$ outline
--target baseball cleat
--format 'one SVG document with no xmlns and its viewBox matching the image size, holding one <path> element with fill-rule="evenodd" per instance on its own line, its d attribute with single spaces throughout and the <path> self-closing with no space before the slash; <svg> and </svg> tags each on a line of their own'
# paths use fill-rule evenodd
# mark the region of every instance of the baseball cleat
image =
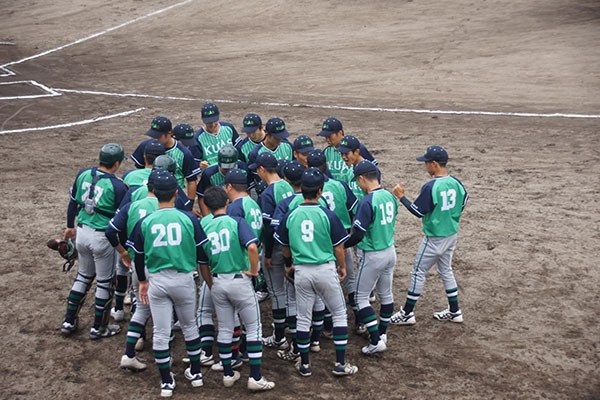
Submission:
<svg viewBox="0 0 600 400">
<path fill-rule="evenodd" d="M 386 343 L 380 337 L 380 339 L 376 345 L 370 344 L 366 346 L 362 347 L 362 353 L 368 355 L 386 351 L 387 349 Z"/>
<path fill-rule="evenodd" d="M 367 328 L 365 324 L 361 322 L 357 325 L 356 330 L 357 334 L 362 335 L 368 334 L 367 333 Z"/>
<path fill-rule="evenodd" d="M 301 358 L 296 362 L 295 366 L 299 373 L 303 376 L 307 377 L 312 375 L 311 367 L 310 364 L 302 364 Z"/>
<path fill-rule="evenodd" d="M 387 346 L 387 334 L 380 334 L 380 338 Z"/>
<path fill-rule="evenodd" d="M 300 356 L 299 352 L 294 352 L 292 347 L 291 345 L 288 349 L 284 350 L 279 350 L 277 351 L 277 355 L 280 359 L 288 361 L 296 361 Z"/>
<path fill-rule="evenodd" d="M 128 369 L 135 372 L 144 370 L 148 367 L 143 363 L 139 361 L 136 357 L 130 358 L 126 355 L 123 355 L 121 359 L 120 366 L 120 368 L 124 369 Z"/>
<path fill-rule="evenodd" d="M 372 303 L 376 301 L 376 297 L 374 291 L 371 291 L 369 297 L 369 302 Z"/>
<path fill-rule="evenodd" d="M 161 397 L 171 397 L 173 393 L 174 389 L 176 385 L 173 373 L 171 371 L 171 375 L 172 383 L 161 383 Z"/>
<path fill-rule="evenodd" d="M 248 381 L 247 388 L 252 391 L 261 391 L 270 390 L 274 388 L 275 387 L 275 383 L 270 381 L 268 381 L 263 377 L 262 376 L 260 380 L 256 381 L 253 377 L 249 377 Z"/>
<path fill-rule="evenodd" d="M 65 321 L 62 324 L 61 328 L 61 332 L 64 336 L 68 336 L 70 335 L 77 330 L 78 326 L 78 321 L 76 320 L 72 323 Z"/>
<path fill-rule="evenodd" d="M 213 355 L 207 356 L 204 350 L 202 350 L 200 356 L 200 361 L 201 365 L 206 367 L 211 366 L 215 363 Z"/>
<path fill-rule="evenodd" d="M 448 308 L 440 312 L 436 312 L 433 314 L 433 318 L 441 321 L 448 320 L 452 322 L 458 323 L 462 323 L 463 321 L 463 317 L 462 313 L 460 309 L 455 312 L 451 312 Z"/>
<path fill-rule="evenodd" d="M 105 327 L 102 327 L 98 329 L 92 327 L 90 330 L 90 340 L 96 340 L 104 338 L 111 337 L 117 335 L 121 330 L 121 326 L 113 324 L 109 324 Z"/>
<path fill-rule="evenodd" d="M 241 358 L 239 358 L 231 361 L 231 368 L 234 369 L 240 369 L 243 364 L 243 362 Z M 217 362 L 219 363 L 215 363 L 211 366 L 211 370 L 218 371 L 223 371 L 224 369 L 222 361 Z"/>
<path fill-rule="evenodd" d="M 357 366 L 353 366 L 351 365 L 347 362 L 343 365 L 338 362 L 336 362 L 336 363 L 333 370 L 332 371 L 333 374 L 337 376 L 347 376 L 356 374 L 358 372 L 358 368 Z"/>
<path fill-rule="evenodd" d="M 284 336 L 281 340 L 277 341 L 274 334 L 270 336 L 263 338 L 263 344 L 265 347 L 278 349 L 281 350 L 285 350 L 288 346 L 288 344 L 286 339 Z"/>
<path fill-rule="evenodd" d="M 320 342 L 318 341 L 311 341 L 310 346 L 310 351 L 313 352 L 317 353 L 321 351 L 320 344 Z"/>
<path fill-rule="evenodd" d="M 203 380 L 202 375 L 201 373 L 193 374 L 191 372 L 191 367 L 189 367 L 185 370 L 184 375 L 191 383 L 193 387 L 199 387 L 203 386 Z"/>
<path fill-rule="evenodd" d="M 137 341 L 135 347 L 135 351 L 139 352 L 143 351 L 145 343 L 144 338 L 140 337 Z"/>
<path fill-rule="evenodd" d="M 124 310 L 117 310 L 113 307 L 110 312 L 111 317 L 117 322 L 120 322 L 124 320 L 125 316 Z"/>
<path fill-rule="evenodd" d="M 396 312 L 398 313 L 393 314 L 391 318 L 390 319 L 390 323 L 396 325 L 414 325 L 416 322 L 414 312 L 411 312 L 408 314 L 405 313 L 402 307 L 401 306 L 400 311 Z"/>
<path fill-rule="evenodd" d="M 240 359 L 244 362 L 249 362 L 249 358 L 248 353 L 247 351 L 244 352 L 240 354 Z"/>
<path fill-rule="evenodd" d="M 130 305 L 132 304 L 134 295 L 132 291 L 128 292 L 124 299 L 124 305 Z"/>
<path fill-rule="evenodd" d="M 234 375 L 233 376 L 229 376 L 225 375 L 223 378 L 223 383 L 225 387 L 232 387 L 237 380 L 239 380 L 240 376 L 240 373 L 237 371 L 233 371 Z"/>
<path fill-rule="evenodd" d="M 327 330 L 323 329 L 321 332 L 321 337 L 322 337 L 333 340 L 333 335 L 332 331 Z"/>
</svg>

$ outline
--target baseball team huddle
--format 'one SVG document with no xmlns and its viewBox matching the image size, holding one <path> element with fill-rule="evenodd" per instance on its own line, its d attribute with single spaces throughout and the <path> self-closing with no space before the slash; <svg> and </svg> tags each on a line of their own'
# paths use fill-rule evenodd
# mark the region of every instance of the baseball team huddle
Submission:
<svg viewBox="0 0 600 400">
<path fill-rule="evenodd" d="M 447 172 L 448 153 L 440 145 L 429 146 L 419 160 L 433 178 L 424 185 L 414 203 L 405 196 L 403 183 L 395 186 L 391 192 L 383 189 L 377 161 L 357 137 L 346 135 L 338 118 L 326 118 L 318 135 L 325 138 L 327 147 L 318 150 L 309 136 L 300 135 L 291 143 L 284 120 L 272 117 L 264 124 L 258 114 L 250 113 L 243 119 L 242 139 L 233 125 L 220 120 L 219 107 L 209 102 L 201 108 L 203 127 L 197 131 L 187 124 L 172 125 L 167 117 L 154 117 L 145 139 L 130 156 L 136 167 L 119 178 L 115 174 L 127 158 L 121 145 L 110 143 L 101 147 L 98 165 L 80 170 L 71 189 L 64 240 L 74 241 L 79 260 L 78 271 L 67 299 L 67 308 L 61 331 L 67 337 L 79 328 L 79 313 L 92 283 L 96 280 L 94 320 L 89 339 L 96 340 L 117 335 L 122 328 L 113 322 L 124 321 L 127 292 L 132 292 L 131 313 L 121 368 L 139 371 L 148 367 L 135 356 L 144 346 L 147 322 L 152 317 L 152 348 L 160 376 L 160 396 L 170 397 L 175 388 L 170 349 L 175 330 L 181 329 L 188 355 L 184 375 L 194 388 L 203 386 L 202 367 L 222 372 L 224 387 L 233 387 L 245 362 L 249 365 L 248 390 L 257 391 L 272 390 L 276 384 L 261 375 L 262 347 L 274 349 L 280 359 L 292 362 L 300 376 L 312 375 L 310 357 L 321 350 L 322 337 L 332 340 L 336 352 L 332 372 L 336 376 L 355 376 L 359 369 L 346 359 L 349 325 L 367 340 L 361 352 L 367 356 L 388 350 L 387 326 L 416 324 L 414 308 L 423 290 L 427 273 L 436 264 L 448 298 L 448 309 L 432 314 L 435 319 L 460 323 L 464 319 L 458 304 L 458 287 L 451 267 L 461 215 L 469 197 L 462 183 Z M 396 263 L 394 236 L 399 203 L 422 221 L 424 234 L 411 272 L 405 304 L 394 311 L 393 274 Z M 270 297 L 273 323 L 271 336 L 264 337 L 259 301 Z M 371 304 L 379 298 L 378 314 Z"/>
</svg>

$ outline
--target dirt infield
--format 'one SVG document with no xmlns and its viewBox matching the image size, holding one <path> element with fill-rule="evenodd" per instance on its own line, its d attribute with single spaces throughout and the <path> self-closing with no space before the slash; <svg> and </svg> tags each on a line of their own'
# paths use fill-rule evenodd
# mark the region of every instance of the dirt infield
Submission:
<svg viewBox="0 0 600 400">
<path fill-rule="evenodd" d="M 47 55 L 5 67 L 16 75 L 0 78 L 0 82 L 33 80 L 54 89 L 184 97 L 188 100 L 110 96 L 62 91 L 60 96 L 0 101 L 0 235 L 5 238 L 0 267 L 0 333 L 2 398 L 146 398 L 158 395 L 158 376 L 148 349 L 139 356 L 150 363 L 148 371 L 133 375 L 117 368 L 125 344 L 125 334 L 97 343 L 87 339 L 93 313 L 89 299 L 81 314 L 83 329 L 67 340 L 59 332 L 73 273 L 61 274 L 59 256 L 45 248 L 46 239 L 63 234 L 69 188 L 78 170 L 94 164 L 100 147 L 108 141 L 119 142 L 131 154 L 154 115 L 165 114 L 175 123 L 186 122 L 199 129 L 202 99 L 217 100 L 223 120 L 239 125 L 247 111 L 284 118 L 293 137 L 306 133 L 315 139 L 321 122 L 331 114 L 341 119 L 346 132 L 358 136 L 381 163 L 384 188 L 405 181 L 407 196 L 413 200 L 428 177 L 422 165 L 413 160 L 431 144 L 442 144 L 450 154 L 449 171 L 464 183 L 471 197 L 463 217 L 454 265 L 465 322 L 461 325 L 435 322 L 430 314 L 447 306 L 442 285 L 433 271 L 416 308 L 417 325 L 390 328 L 388 353 L 368 359 L 359 353 L 366 340 L 351 334 L 347 358 L 360 367 L 357 377 L 336 380 L 329 371 L 333 357 L 333 343 L 323 340 L 323 352 L 313 356 L 313 377 L 303 378 L 266 348 L 262 372 L 278 386 L 260 398 L 471 398 L 600 398 L 600 329 L 597 256 L 600 252 L 600 135 L 598 118 L 555 118 L 374 111 L 366 108 L 585 114 L 600 115 L 600 46 L 600 5 L 591 1 L 482 1 L 478 2 L 348 1 L 210 2 L 195 0 Z M 4 6 L 0 41 L 16 42 L 17 46 L 0 46 L 0 65 L 44 52 L 175 4 L 178 0 L 99 2 L 30 0 Z M 401 208 L 396 229 L 398 262 L 394 282 L 396 304 L 403 304 L 410 271 L 421 236 L 420 221 Z M 200 395 L 220 399 L 247 395 L 243 379 L 231 390 L 222 389 L 219 373 L 207 371 L 203 389 L 193 390 L 183 377 L 183 339 L 179 333 L 174 344 L 174 364 L 178 385 L 174 396 L 183 399 Z M 130 115 L 77 126 L 18 133 L 1 132 L 65 124 L 140 108 L 146 108 Z M 30 87 L 20 92 L 14 87 L 0 89 L 0 97 L 36 94 Z M 270 333 L 268 313 L 264 313 L 265 334 Z M 324 106 L 358 107 L 363 109 L 337 109 Z"/>
</svg>

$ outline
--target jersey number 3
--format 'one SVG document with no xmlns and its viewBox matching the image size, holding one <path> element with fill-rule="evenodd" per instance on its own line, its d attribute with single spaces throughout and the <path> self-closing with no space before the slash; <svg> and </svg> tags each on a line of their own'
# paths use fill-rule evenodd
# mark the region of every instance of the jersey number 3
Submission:
<svg viewBox="0 0 600 400">
<path fill-rule="evenodd" d="M 166 227 L 162 224 L 156 224 L 151 226 L 151 232 L 153 235 L 158 234 L 153 242 L 153 247 L 160 247 L 169 245 L 174 246 L 178 246 L 181 242 L 182 238 L 181 231 L 181 226 L 177 223 L 169 223 Z M 164 240 L 166 235 L 167 240 Z"/>
<path fill-rule="evenodd" d="M 450 190 L 439 192 L 442 197 L 442 206 L 441 210 L 446 211 L 451 209 L 455 207 L 456 203 L 456 191 L 453 189 L 448 189 Z"/>
</svg>

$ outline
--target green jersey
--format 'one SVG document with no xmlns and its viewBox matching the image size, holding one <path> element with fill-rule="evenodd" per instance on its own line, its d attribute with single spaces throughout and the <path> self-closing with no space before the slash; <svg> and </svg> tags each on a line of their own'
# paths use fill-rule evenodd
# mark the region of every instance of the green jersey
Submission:
<svg viewBox="0 0 600 400">
<path fill-rule="evenodd" d="M 247 247 L 253 243 L 258 243 L 258 239 L 244 219 L 230 216 L 225 214 L 221 214 L 210 218 L 202 218 L 201 224 L 209 240 L 202 246 L 208 258 L 208 264 L 210 265 L 212 273 L 221 274 L 234 274 L 243 271 L 248 271 L 250 267 L 248 256 Z"/>
<path fill-rule="evenodd" d="M 256 159 L 261 153 L 265 152 L 269 152 L 273 154 L 277 160 L 285 159 L 288 160 L 293 160 L 293 150 L 291 145 L 285 138 L 275 150 L 271 150 L 264 145 L 264 142 L 257 144 L 248 155 L 248 164 L 254 163 Z"/>
<path fill-rule="evenodd" d="M 395 224 L 398 204 L 395 196 L 382 188 L 378 188 L 371 192 L 359 201 L 355 218 L 354 226 L 365 233 L 363 238 L 356 246 L 363 251 L 377 251 L 386 249 L 394 244 Z"/>
<path fill-rule="evenodd" d="M 106 232 L 106 236 L 110 239 L 111 233 L 118 234 L 115 232 L 125 232 L 128 238 L 130 237 L 133 231 L 135 226 L 140 219 L 158 209 L 158 200 L 154 197 L 146 197 L 146 198 L 125 204 L 111 220 Z M 133 260 L 135 256 L 134 250 L 128 247 L 127 251 Z M 116 242 L 114 241 L 110 243 L 116 246 Z"/>
<path fill-rule="evenodd" d="M 185 176 L 182 167 L 184 164 L 184 160 L 185 152 L 176 145 L 166 151 L 165 154 L 174 159 L 177 165 L 177 167 L 174 175 L 180 187 L 185 188 Z M 179 141 L 175 143 L 180 144 Z"/>
<path fill-rule="evenodd" d="M 243 218 L 251 228 L 257 238 L 262 239 L 263 231 L 262 211 L 256 201 L 254 201 L 250 196 L 245 196 L 237 199 L 228 205 L 227 210 L 227 215 L 239 218 Z"/>
<path fill-rule="evenodd" d="M 197 247 L 202 245 L 208 240 L 197 218 L 191 214 L 172 208 L 163 208 L 153 212 L 137 223 L 127 244 L 132 247 L 136 254 L 136 271 L 142 281 L 145 276 L 143 269 L 144 264 L 150 273 L 155 273 L 163 269 L 173 269 L 187 273 L 191 272 L 197 268 L 197 262 L 207 262 L 199 259 Z M 138 265 L 138 255 L 143 255 L 143 261 L 141 266 Z"/>
<path fill-rule="evenodd" d="M 200 145 L 201 160 L 208 162 L 210 166 L 214 165 L 218 163 L 218 152 L 224 145 L 229 144 L 236 145 L 239 140 L 238 134 L 234 127 L 230 124 L 225 122 L 220 122 L 220 127 L 218 133 L 214 134 L 209 133 L 203 129 L 200 132 L 197 139 Z"/>
<path fill-rule="evenodd" d="M 423 224 L 423 231 L 427 236 L 442 237 L 452 236 L 458 232 L 460 217 L 468 199 L 468 195 L 462 183 L 457 179 L 451 176 L 445 176 L 436 178 L 424 185 L 419 196 L 413 204 L 409 204 L 411 211 L 422 218 Z"/>
<path fill-rule="evenodd" d="M 143 185 L 131 193 L 131 202 L 137 201 L 146 198 L 148 194 L 149 190 L 147 185 Z"/>
<path fill-rule="evenodd" d="M 358 200 L 355 195 L 349 187 L 349 186 L 341 181 L 333 179 L 327 179 L 324 184 L 322 195 L 322 198 L 326 199 L 329 209 L 335 213 L 340 219 L 346 229 L 350 229 L 352 225 L 351 213 L 358 203 Z"/>
<path fill-rule="evenodd" d="M 147 168 L 142 169 L 130 170 L 123 176 L 123 180 L 125 184 L 129 187 L 142 186 L 147 184 L 149 176 L 152 170 L 153 169 Z"/>
<path fill-rule="evenodd" d="M 77 223 L 89 226 L 95 229 L 105 230 L 110 220 L 114 215 L 120 203 L 127 191 L 127 187 L 122 180 L 113 175 L 101 171 L 95 167 L 84 169 L 79 172 L 70 191 L 71 199 L 77 207 L 69 207 L 67 226 L 73 227 L 76 213 L 76 208 L 80 208 L 77 218 Z M 90 193 L 94 178 L 94 175 L 97 180 L 92 197 L 93 205 L 93 211 L 88 207 L 91 214 L 84 207 L 85 201 L 89 202 Z"/>
<path fill-rule="evenodd" d="M 348 182 L 348 174 L 352 172 L 352 168 L 347 166 L 342 158 L 340 153 L 333 146 L 329 146 L 324 149 L 324 153 L 326 158 L 329 170 L 334 179 L 340 180 Z"/>
<path fill-rule="evenodd" d="M 349 238 L 348 233 L 335 213 L 314 203 L 303 203 L 291 211 L 284 217 L 275 234 L 275 238 L 281 245 L 290 247 L 295 265 L 304 264 L 322 264 L 335 260 L 334 247 L 339 245 Z"/>
<path fill-rule="evenodd" d="M 240 141 L 236 147 L 238 151 L 240 158 L 241 161 L 248 162 L 249 158 L 248 158 L 250 153 L 260 142 L 257 143 L 253 141 L 248 137 L 247 137 Z"/>
<path fill-rule="evenodd" d="M 282 179 L 270 184 L 264 191 L 261 196 L 261 209 L 263 214 L 263 218 L 269 221 L 273 218 L 276 208 L 279 202 L 293 195 L 294 191 L 291 185 L 286 181 Z"/>
</svg>

